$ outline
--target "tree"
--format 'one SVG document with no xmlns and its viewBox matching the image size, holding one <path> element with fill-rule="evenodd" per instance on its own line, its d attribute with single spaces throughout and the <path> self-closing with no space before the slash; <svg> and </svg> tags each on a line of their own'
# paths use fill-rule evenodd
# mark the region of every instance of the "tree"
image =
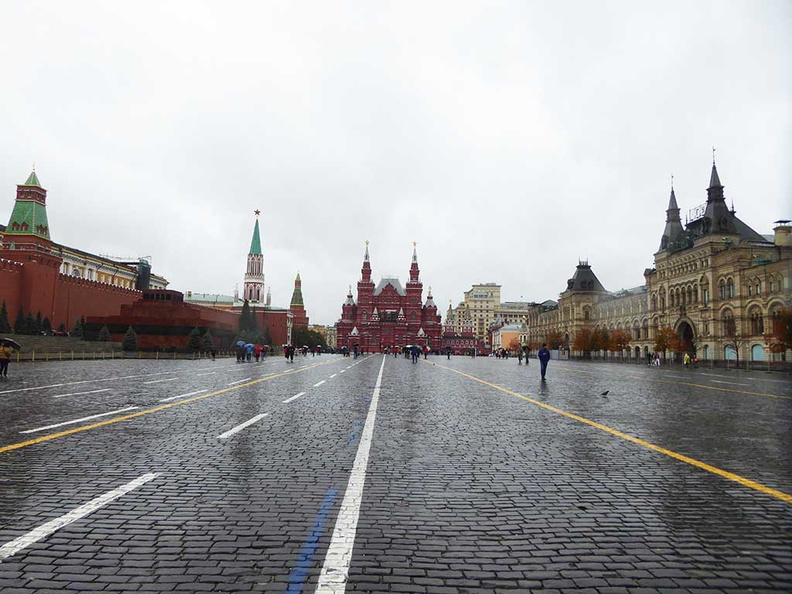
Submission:
<svg viewBox="0 0 792 594">
<path fill-rule="evenodd" d="M 318 332 L 304 328 L 292 328 L 292 344 L 298 347 L 304 345 L 314 348 L 317 344 L 323 349 L 326 349 L 326 342 L 323 336 Z"/>
<path fill-rule="evenodd" d="M 792 349 L 792 308 L 782 308 L 777 315 L 772 317 L 772 328 L 770 333 L 765 336 L 765 340 L 770 346 L 771 353 L 782 353 L 789 349 Z"/>
<path fill-rule="evenodd" d="M 105 323 L 100 330 L 98 336 L 98 341 L 106 342 L 110 341 L 111 337 L 108 326 Z"/>
<path fill-rule="evenodd" d="M 677 343 L 677 335 L 673 328 L 669 326 L 665 326 L 658 329 L 654 345 L 654 350 L 657 352 L 662 352 L 665 354 L 666 351 L 673 350 L 672 347 Z"/>
<path fill-rule="evenodd" d="M 559 348 L 563 346 L 569 346 L 565 344 L 564 336 L 560 331 L 554 330 L 547 333 L 546 342 L 551 349 L 555 349 Z"/>
<path fill-rule="evenodd" d="M 138 346 L 137 335 L 131 325 L 130 325 L 123 338 L 122 346 L 123 350 L 129 352 L 133 352 L 137 350 Z"/>
<path fill-rule="evenodd" d="M 736 363 L 736 367 L 739 369 L 740 351 L 743 346 L 748 343 L 748 340 L 742 336 L 737 327 L 736 321 L 732 318 L 724 319 L 724 344 L 726 348 L 732 347 L 735 351 Z"/>
<path fill-rule="evenodd" d="M 26 334 L 27 324 L 26 319 L 24 315 L 22 307 L 20 305 L 18 312 L 15 322 L 14 327 L 14 332 L 17 334 Z"/>
<path fill-rule="evenodd" d="M 214 343 L 213 338 L 208 328 L 201 339 L 201 348 L 204 350 L 210 351 L 214 349 Z"/>
<path fill-rule="evenodd" d="M 202 342 L 200 331 L 197 327 L 194 327 L 188 336 L 187 347 L 189 350 L 195 352 L 200 350 Z"/>
<path fill-rule="evenodd" d="M 509 342 L 508 349 L 511 351 L 520 351 L 521 349 L 521 344 L 519 338 L 520 337 L 515 337 Z"/>
<path fill-rule="evenodd" d="M 632 335 L 623 329 L 616 329 L 611 335 L 609 349 L 620 353 L 623 358 L 624 351 L 628 349 L 632 340 Z"/>
<path fill-rule="evenodd" d="M 268 326 L 265 326 L 264 329 L 262 336 L 262 340 L 263 344 L 271 346 L 272 344 L 272 339 L 270 331 Z"/>
<path fill-rule="evenodd" d="M 610 335 L 609 331 L 605 328 L 601 328 L 599 329 L 595 329 L 592 335 L 592 350 L 599 351 L 606 351 L 609 349 L 610 341 Z"/>
<path fill-rule="evenodd" d="M 35 330 L 34 334 L 39 335 L 43 329 L 43 325 L 41 311 L 38 311 L 35 320 Z"/>
<path fill-rule="evenodd" d="M 66 332 L 66 328 L 64 323 L 60 323 L 58 327 L 58 332 Z"/>
<path fill-rule="evenodd" d="M 42 323 L 41 329 L 48 334 L 48 335 L 52 333 L 52 328 L 50 319 L 48 317 L 44 317 Z"/>
<path fill-rule="evenodd" d="M 32 313 L 28 313 L 25 322 L 25 329 L 24 333 L 30 335 L 35 335 L 39 334 L 38 327 L 36 320 L 33 316 Z"/>
<path fill-rule="evenodd" d="M 589 328 L 581 328 L 575 335 L 573 342 L 572 350 L 584 353 L 584 356 L 589 356 L 592 349 L 593 341 L 593 331 Z"/>
<path fill-rule="evenodd" d="M 0 308 L 0 332 L 7 333 L 11 331 L 11 327 L 9 323 L 7 310 L 6 303 L 5 299 L 4 299 Z"/>
<path fill-rule="evenodd" d="M 71 333 L 72 336 L 76 336 L 82 338 L 84 333 L 84 317 L 80 316 L 75 322 L 73 329 Z"/>
<path fill-rule="evenodd" d="M 251 309 L 248 300 L 245 300 L 239 318 L 239 332 L 238 339 L 248 342 L 261 342 L 260 332 L 258 322 L 255 311 Z"/>
</svg>

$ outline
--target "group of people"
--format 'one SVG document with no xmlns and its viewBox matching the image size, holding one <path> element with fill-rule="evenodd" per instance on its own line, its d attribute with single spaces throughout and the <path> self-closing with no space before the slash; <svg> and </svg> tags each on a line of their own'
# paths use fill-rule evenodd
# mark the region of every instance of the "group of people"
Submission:
<svg viewBox="0 0 792 594">
<path fill-rule="evenodd" d="M 255 357 L 255 361 L 258 362 L 266 357 L 268 353 L 268 347 L 261 345 L 245 344 L 247 345 L 237 345 L 235 351 L 237 363 L 244 362 L 251 362 Z"/>
</svg>

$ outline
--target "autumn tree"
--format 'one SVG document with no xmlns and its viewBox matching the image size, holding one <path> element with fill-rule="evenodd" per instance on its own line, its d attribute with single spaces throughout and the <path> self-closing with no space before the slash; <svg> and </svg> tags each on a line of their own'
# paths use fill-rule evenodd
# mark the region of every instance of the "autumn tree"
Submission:
<svg viewBox="0 0 792 594">
<path fill-rule="evenodd" d="M 555 349 L 559 348 L 563 346 L 568 347 L 564 338 L 564 336 L 560 331 L 554 330 L 547 333 L 546 342 L 551 349 Z"/>
<path fill-rule="evenodd" d="M 678 337 L 674 329 L 670 326 L 663 326 L 657 330 L 654 346 L 654 350 L 657 352 L 661 352 L 665 354 L 666 351 L 675 351 L 675 347 L 678 348 L 679 342 Z"/>
<path fill-rule="evenodd" d="M 582 352 L 585 356 L 589 355 L 592 349 L 593 339 L 593 334 L 591 329 L 587 328 L 581 328 L 575 335 L 573 342 L 572 349 L 575 351 Z"/>
<path fill-rule="evenodd" d="M 632 340 L 632 334 L 622 329 L 617 329 L 611 334 L 610 339 L 609 349 L 620 353 L 620 356 L 623 356 L 624 351 L 628 349 Z"/>
<path fill-rule="evenodd" d="M 789 349 L 792 349 L 792 308 L 782 308 L 772 319 L 772 328 L 770 333 L 765 335 L 765 339 L 770 346 L 771 353 L 782 353 Z"/>
</svg>

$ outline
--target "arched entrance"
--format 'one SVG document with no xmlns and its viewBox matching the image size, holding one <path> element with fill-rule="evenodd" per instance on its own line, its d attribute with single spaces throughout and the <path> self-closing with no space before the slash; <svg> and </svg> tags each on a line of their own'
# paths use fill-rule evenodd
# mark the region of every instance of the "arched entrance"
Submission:
<svg viewBox="0 0 792 594">
<path fill-rule="evenodd" d="M 677 334 L 680 340 L 683 352 L 695 353 L 694 344 L 694 331 L 690 323 L 686 321 L 682 321 L 677 328 Z"/>
<path fill-rule="evenodd" d="M 751 357 L 753 361 L 765 361 L 765 350 L 763 346 L 758 344 L 752 346 L 751 351 Z"/>
</svg>

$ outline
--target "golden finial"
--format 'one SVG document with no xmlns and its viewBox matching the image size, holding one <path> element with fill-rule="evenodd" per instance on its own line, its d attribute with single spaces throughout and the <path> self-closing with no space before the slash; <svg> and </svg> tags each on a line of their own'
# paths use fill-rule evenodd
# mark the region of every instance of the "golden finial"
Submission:
<svg viewBox="0 0 792 594">
<path fill-rule="evenodd" d="M 365 239 L 365 244 L 368 248 L 369 242 L 368 238 L 366 241 Z"/>
</svg>

